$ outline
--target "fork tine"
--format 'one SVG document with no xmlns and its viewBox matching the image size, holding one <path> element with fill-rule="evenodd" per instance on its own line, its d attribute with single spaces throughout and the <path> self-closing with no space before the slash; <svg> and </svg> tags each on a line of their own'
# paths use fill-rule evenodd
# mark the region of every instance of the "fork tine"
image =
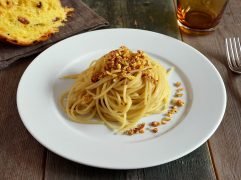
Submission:
<svg viewBox="0 0 241 180">
<path fill-rule="evenodd" d="M 233 39 L 231 38 L 229 38 L 230 49 L 231 57 L 231 64 L 235 67 L 237 67 L 238 66 L 235 59 L 236 59 L 235 54 L 236 54 L 235 50 L 234 50 L 236 42 L 234 37 Z"/>
<path fill-rule="evenodd" d="M 239 66 L 241 66 L 241 49 L 240 40 L 238 36 L 237 41 L 237 47 L 238 51 L 237 49 L 238 60 L 237 58 Z"/>
<path fill-rule="evenodd" d="M 226 51 L 228 63 L 229 67 L 232 68 L 232 64 L 230 54 L 229 52 L 230 52 L 229 48 L 230 50 L 228 40 L 230 39 L 226 38 L 225 39 L 226 47 Z"/>
<path fill-rule="evenodd" d="M 234 60 L 237 66 L 240 66 L 240 62 L 238 49 L 237 45 L 238 47 L 237 43 L 238 44 L 236 41 L 236 38 L 233 38 L 234 49 L 235 59 Z M 238 40 L 240 38 L 237 38 L 237 42 Z"/>
</svg>

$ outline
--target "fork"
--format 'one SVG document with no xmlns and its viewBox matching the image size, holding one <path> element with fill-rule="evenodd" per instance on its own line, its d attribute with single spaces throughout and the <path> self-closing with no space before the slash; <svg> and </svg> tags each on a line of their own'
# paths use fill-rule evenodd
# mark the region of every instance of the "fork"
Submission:
<svg viewBox="0 0 241 180">
<path fill-rule="evenodd" d="M 226 50 L 228 66 L 229 66 L 230 70 L 234 71 L 233 72 L 241 74 L 241 48 L 240 41 L 239 37 L 237 38 L 225 38 Z"/>
</svg>

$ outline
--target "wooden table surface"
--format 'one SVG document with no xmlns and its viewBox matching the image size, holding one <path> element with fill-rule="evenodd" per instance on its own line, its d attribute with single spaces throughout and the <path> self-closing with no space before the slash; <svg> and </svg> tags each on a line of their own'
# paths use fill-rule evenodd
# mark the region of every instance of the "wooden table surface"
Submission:
<svg viewBox="0 0 241 180">
<path fill-rule="evenodd" d="M 125 179 L 154 179 L 187 180 L 191 179 L 200 180 L 211 180 L 215 179 L 226 180 L 241 180 L 241 75 L 233 74 L 227 67 L 224 43 L 224 38 L 237 36 L 241 37 L 241 0 L 230 0 L 218 29 L 207 35 L 197 36 L 185 34 L 179 30 L 176 22 L 174 1 L 170 0 L 84 0 L 91 8 L 110 22 L 110 27 L 120 27 L 144 29 L 153 31 L 165 34 L 181 40 L 192 46 L 207 56 L 221 74 L 227 90 L 227 108 L 222 122 L 215 134 L 203 145 L 188 155 L 175 161 L 155 167 L 135 170 L 109 170 L 90 167 L 72 162 L 52 153 L 37 142 L 28 132 L 25 128 L 18 114 L 16 103 L 16 92 L 19 81 L 24 71 L 36 55 L 26 58 L 20 62 L 13 64 L 8 68 L 0 71 L 0 82 L 1 86 L 0 91 L 0 179 L 22 179 L 26 180 L 31 179 L 41 180 L 45 179 L 49 180 L 60 179 Z"/>
</svg>

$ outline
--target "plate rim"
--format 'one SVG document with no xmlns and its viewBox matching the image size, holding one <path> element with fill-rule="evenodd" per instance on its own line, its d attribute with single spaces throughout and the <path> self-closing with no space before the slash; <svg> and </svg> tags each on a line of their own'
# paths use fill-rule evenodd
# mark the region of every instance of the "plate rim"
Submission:
<svg viewBox="0 0 241 180">
<path fill-rule="evenodd" d="M 205 56 L 200 52 L 191 46 L 179 40 L 169 36 L 159 33 L 151 31 L 137 29 L 125 28 L 115 28 L 111 29 L 105 29 L 97 30 L 80 34 L 70 37 L 55 44 L 50 47 L 38 55 L 30 64 L 24 72 L 19 82 L 19 84 L 17 90 L 17 105 L 19 114 L 24 125 L 30 134 L 41 144 L 48 149 L 56 154 L 60 155 L 60 156 L 75 162 L 91 166 L 96 167 L 111 169 L 133 169 L 151 167 L 155 166 L 160 165 L 155 163 L 144 166 L 143 165 L 139 167 L 135 166 L 136 167 L 127 167 L 129 168 L 115 166 L 115 167 L 96 165 L 92 163 L 84 162 L 80 162 L 80 161 L 70 157 L 68 157 L 55 151 L 55 150 L 49 148 L 46 144 L 46 143 L 40 141 L 30 129 L 24 119 L 24 115 L 22 113 L 20 109 L 20 91 L 22 82 L 24 78 L 28 72 L 32 67 L 32 65 L 36 63 L 40 58 L 42 54 L 46 52 L 51 48 L 58 46 L 60 44 L 64 44 L 67 40 L 78 37 L 79 36 L 84 36 L 85 34 L 96 33 L 106 31 L 137 31 L 145 33 L 153 33 L 159 36 L 161 35 L 162 36 L 168 39 L 172 39 L 181 43 L 188 48 L 190 48 L 202 57 L 212 68 L 215 72 L 219 81 L 222 85 L 224 93 L 223 95 L 224 101 L 224 103 L 221 111 L 219 120 L 217 122 L 215 127 L 213 127 L 209 134 L 198 143 L 191 149 L 190 149 L 185 152 L 183 152 L 176 157 L 175 157 L 167 162 L 169 162 L 173 161 L 188 154 L 199 147 L 209 139 L 217 129 L 219 126 L 223 118 L 225 112 L 227 100 L 226 90 L 225 85 L 220 74 L 216 68 L 206 56 Z"/>
</svg>

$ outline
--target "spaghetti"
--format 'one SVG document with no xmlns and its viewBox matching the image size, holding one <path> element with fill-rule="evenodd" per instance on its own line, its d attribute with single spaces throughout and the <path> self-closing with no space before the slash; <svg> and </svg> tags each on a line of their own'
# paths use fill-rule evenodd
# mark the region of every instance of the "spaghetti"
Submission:
<svg viewBox="0 0 241 180">
<path fill-rule="evenodd" d="M 168 77 L 168 71 L 158 63 L 153 60 L 146 54 L 142 51 L 133 52 L 123 46 L 118 49 L 111 51 L 99 59 L 91 63 L 90 67 L 81 73 L 72 75 L 65 76 L 66 79 L 74 79 L 75 81 L 72 87 L 61 96 L 61 104 L 67 115 L 72 121 L 83 123 L 104 123 L 110 128 L 119 132 L 122 132 L 133 127 L 142 117 L 157 113 L 161 113 L 167 110 L 170 96 L 170 87 L 167 79 Z"/>
</svg>

